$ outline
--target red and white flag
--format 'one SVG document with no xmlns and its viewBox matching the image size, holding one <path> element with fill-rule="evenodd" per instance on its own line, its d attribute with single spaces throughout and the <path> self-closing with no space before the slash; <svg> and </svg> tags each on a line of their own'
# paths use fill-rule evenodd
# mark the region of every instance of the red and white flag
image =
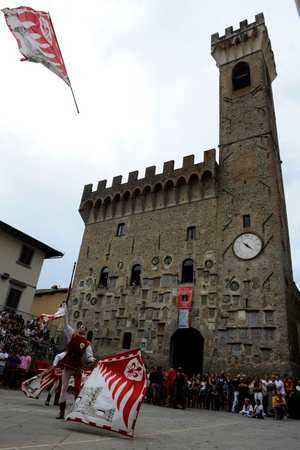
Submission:
<svg viewBox="0 0 300 450">
<path fill-rule="evenodd" d="M 38 317 L 44 322 L 48 322 L 49 321 L 58 319 L 66 315 L 66 304 L 64 303 L 62 304 L 61 304 L 57 311 L 53 314 L 42 314 Z"/>
<path fill-rule="evenodd" d="M 28 398 L 39 398 L 40 394 L 46 389 L 50 387 L 57 381 L 61 378 L 61 370 L 52 366 L 52 367 L 43 371 L 39 374 L 29 379 L 24 381 L 21 386 L 21 389 Z"/>
<path fill-rule="evenodd" d="M 127 436 L 133 436 L 134 430 L 146 388 L 146 371 L 140 349 L 138 349 L 112 355 L 99 361 L 96 367 L 87 379 L 66 420 L 77 422 L 81 422 L 92 426 L 114 431 Z"/>
<path fill-rule="evenodd" d="M 8 26 L 10 30 L 17 40 L 20 52 L 24 56 L 23 60 L 40 63 L 42 64 L 61 78 L 70 86 L 70 82 L 62 56 L 49 13 L 38 11 L 28 7 L 20 7 L 11 9 L 9 8 L 2 9 Z"/>
</svg>

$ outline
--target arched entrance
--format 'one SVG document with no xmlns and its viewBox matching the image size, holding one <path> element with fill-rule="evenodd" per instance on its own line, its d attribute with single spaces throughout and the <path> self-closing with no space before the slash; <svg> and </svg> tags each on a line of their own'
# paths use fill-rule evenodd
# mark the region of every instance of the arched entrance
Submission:
<svg viewBox="0 0 300 450">
<path fill-rule="evenodd" d="M 193 328 L 182 328 L 175 331 L 171 338 L 171 351 L 170 353 L 172 366 L 176 368 L 181 366 L 187 374 L 202 373 L 203 365 L 203 360 L 204 340 L 200 332 Z"/>
</svg>

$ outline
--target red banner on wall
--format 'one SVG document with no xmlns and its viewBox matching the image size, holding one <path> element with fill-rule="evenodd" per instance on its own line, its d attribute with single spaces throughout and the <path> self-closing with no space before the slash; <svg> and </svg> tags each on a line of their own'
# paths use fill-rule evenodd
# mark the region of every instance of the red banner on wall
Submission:
<svg viewBox="0 0 300 450">
<path fill-rule="evenodd" d="M 179 287 L 178 290 L 177 300 L 177 304 L 176 305 L 177 309 L 191 309 L 192 307 L 192 287 Z"/>
</svg>

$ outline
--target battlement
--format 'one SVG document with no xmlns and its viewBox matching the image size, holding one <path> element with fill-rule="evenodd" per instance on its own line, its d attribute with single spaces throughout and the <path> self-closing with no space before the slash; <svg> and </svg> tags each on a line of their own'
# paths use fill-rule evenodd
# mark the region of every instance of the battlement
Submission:
<svg viewBox="0 0 300 450">
<path fill-rule="evenodd" d="M 218 33 L 214 33 L 211 37 L 211 42 L 212 48 L 215 44 L 223 42 L 226 40 L 231 39 L 234 37 L 238 37 L 238 35 L 244 35 L 244 39 L 246 39 L 250 37 L 248 33 L 249 32 L 256 28 L 260 25 L 264 25 L 265 23 L 263 12 L 255 16 L 255 22 L 248 24 L 248 20 L 246 19 L 240 22 L 240 26 L 241 27 L 236 30 L 233 29 L 233 26 L 227 27 L 225 30 L 225 35 L 224 35 L 220 37 Z"/>
<path fill-rule="evenodd" d="M 276 68 L 272 49 L 263 13 L 255 15 L 255 21 L 249 24 L 247 20 L 241 21 L 238 29 L 234 30 L 233 26 L 227 27 L 224 35 L 220 37 L 218 33 L 214 33 L 211 37 L 211 53 L 216 61 L 218 67 L 237 60 L 260 50 L 264 53 L 265 58 L 271 81 L 276 77 Z"/>
<path fill-rule="evenodd" d="M 195 180 L 200 183 L 203 176 L 207 178 L 208 175 L 211 179 L 215 179 L 217 170 L 216 153 L 216 149 L 211 149 L 204 152 L 204 162 L 194 164 L 194 155 L 188 155 L 183 158 L 182 167 L 174 169 L 174 160 L 165 162 L 163 166 L 163 172 L 156 175 L 156 166 L 150 166 L 145 169 L 145 177 L 138 179 L 139 171 L 134 171 L 130 172 L 126 182 L 122 184 L 122 176 L 120 175 L 113 177 L 111 186 L 107 186 L 107 180 L 102 180 L 98 182 L 97 189 L 93 191 L 93 185 L 89 184 L 84 187 L 79 211 L 86 222 L 86 216 L 85 211 L 88 204 L 88 209 L 93 208 L 103 204 L 121 199 L 132 199 L 137 197 L 137 196 L 159 191 L 164 189 L 166 185 L 174 187 L 179 183 L 188 185 L 190 179 Z"/>
</svg>

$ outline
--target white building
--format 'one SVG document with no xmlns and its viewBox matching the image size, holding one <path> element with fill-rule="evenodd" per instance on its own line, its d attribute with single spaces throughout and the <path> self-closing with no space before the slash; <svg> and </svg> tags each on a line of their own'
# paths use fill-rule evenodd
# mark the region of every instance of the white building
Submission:
<svg viewBox="0 0 300 450">
<path fill-rule="evenodd" d="M 30 236 L 1 221 L 0 222 L 0 309 L 6 307 L 21 311 L 30 313 L 35 292 L 40 273 L 44 259 L 63 257 L 63 253 L 58 251 Z"/>
</svg>

